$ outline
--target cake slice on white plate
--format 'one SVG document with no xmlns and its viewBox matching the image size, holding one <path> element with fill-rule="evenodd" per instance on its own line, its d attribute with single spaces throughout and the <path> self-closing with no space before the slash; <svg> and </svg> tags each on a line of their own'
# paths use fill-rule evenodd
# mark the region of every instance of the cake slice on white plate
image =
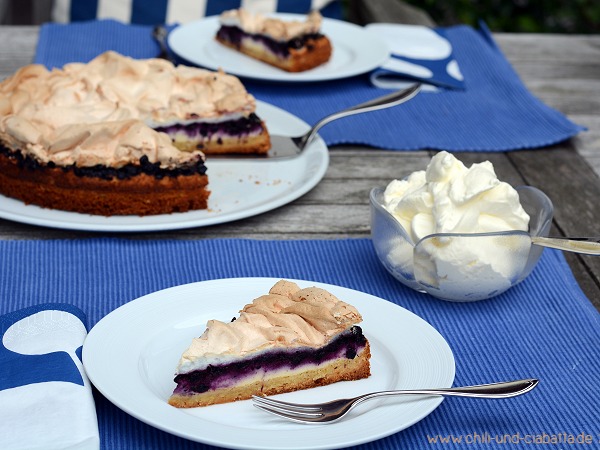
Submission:
<svg viewBox="0 0 600 450">
<path fill-rule="evenodd" d="M 171 405 L 183 408 L 231 402 L 250 398 L 254 395 L 271 395 L 326 385 L 340 381 L 358 380 L 370 376 L 370 344 L 357 324 L 363 320 L 356 308 L 340 300 L 324 289 L 312 287 L 302 289 L 293 282 L 282 280 L 274 285 L 267 294 L 257 298 L 242 309 L 239 316 L 230 322 L 210 320 L 203 334 L 194 340 L 181 357 L 174 380 L 177 385 L 169 401 Z"/>
</svg>

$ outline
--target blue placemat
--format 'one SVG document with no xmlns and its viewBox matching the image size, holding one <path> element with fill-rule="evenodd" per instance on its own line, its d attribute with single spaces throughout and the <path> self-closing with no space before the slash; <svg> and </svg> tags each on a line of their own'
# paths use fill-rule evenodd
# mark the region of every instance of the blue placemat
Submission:
<svg viewBox="0 0 600 450">
<path fill-rule="evenodd" d="M 595 446 L 600 445 L 600 426 L 597 419 L 600 415 L 600 316 L 579 289 L 561 253 L 546 249 L 538 266 L 527 280 L 495 299 L 467 304 L 448 303 L 410 290 L 398 284 L 379 264 L 369 239 L 318 241 L 265 241 L 225 239 L 194 241 L 146 241 L 94 239 L 71 241 L 0 241 L 0 314 L 45 302 L 68 302 L 82 309 L 92 325 L 118 306 L 150 292 L 180 284 L 218 278 L 256 276 L 294 278 L 336 284 L 382 297 L 414 312 L 432 324 L 447 340 L 456 358 L 456 386 L 516 378 L 539 377 L 542 383 L 527 396 L 506 400 L 447 399 L 429 416 L 409 429 L 360 448 L 404 449 L 429 448 L 507 448 L 506 439 L 521 439 L 514 448 L 542 448 L 539 443 L 527 444 L 528 440 L 567 439 L 584 434 L 591 437 Z M 208 447 L 175 437 L 139 422 L 97 395 L 96 401 L 102 448 L 162 448 L 195 449 Z M 434 439 L 462 439 L 462 443 L 433 444 Z M 566 445 L 545 448 L 572 448 Z"/>
<path fill-rule="evenodd" d="M 544 104 L 527 90 L 494 42 L 490 33 L 483 27 L 480 31 L 466 26 L 444 28 L 444 34 L 451 43 L 465 81 L 465 91 L 446 90 L 436 93 L 423 93 L 408 103 L 395 108 L 347 118 L 327 125 L 320 133 L 328 145 L 347 144 L 361 144 L 395 150 L 440 149 L 451 151 L 502 151 L 541 147 L 559 142 L 577 134 L 585 128 L 573 123 L 560 113 Z M 66 63 L 76 61 L 88 61 L 98 54 L 110 49 L 137 58 L 152 57 L 158 55 L 158 47 L 151 37 L 151 27 L 127 25 L 111 20 L 67 24 L 45 24 L 41 29 L 35 62 L 51 67 L 60 67 Z M 390 92 L 370 85 L 368 74 L 345 79 L 312 83 L 267 83 L 244 79 L 247 89 L 260 100 L 279 106 L 312 124 L 328 114 Z"/>
</svg>

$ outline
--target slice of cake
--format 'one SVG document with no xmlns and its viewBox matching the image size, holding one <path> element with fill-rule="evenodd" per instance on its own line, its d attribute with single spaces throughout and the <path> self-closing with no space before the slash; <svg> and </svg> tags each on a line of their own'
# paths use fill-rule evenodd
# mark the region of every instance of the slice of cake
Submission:
<svg viewBox="0 0 600 450">
<path fill-rule="evenodd" d="M 321 14 L 316 10 L 308 14 L 305 21 L 286 21 L 250 13 L 242 8 L 223 12 L 220 17 L 220 26 L 215 39 L 224 45 L 239 51 L 249 56 L 290 72 L 299 72 L 311 69 L 329 61 L 332 53 L 332 46 L 330 40 L 320 32 L 322 20 Z"/>
<path fill-rule="evenodd" d="M 40 65 L 28 65 L 0 83 L 0 194 L 45 207 L 100 215 L 161 214 L 207 208 L 208 196 L 205 154 L 224 153 L 265 153 L 270 147 L 270 137 L 264 124 L 255 112 L 255 101 L 237 78 L 224 73 L 173 65 L 161 59 L 136 60 L 108 51 L 87 63 L 74 63 L 50 71 Z"/>
<path fill-rule="evenodd" d="M 105 123 L 121 120 L 135 119 L 158 131 L 166 132 L 181 150 L 201 150 L 208 155 L 215 153 L 266 153 L 270 147 L 269 135 L 265 125 L 256 114 L 256 102 L 237 77 L 228 74 L 180 65 L 176 67 L 168 61 L 161 59 L 136 60 L 113 52 L 105 52 L 86 64 L 72 63 L 50 71 L 39 65 L 26 66 L 0 84 L 0 117 L 18 116 L 26 121 L 48 141 L 57 137 L 63 127 L 69 125 Z"/>
<path fill-rule="evenodd" d="M 0 193 L 24 202 L 48 208 L 98 215 L 145 215 L 181 212 L 197 209 L 206 209 L 209 195 L 204 157 L 200 151 L 182 152 L 173 146 L 169 137 L 162 133 L 158 133 L 136 120 L 119 121 L 108 124 L 72 125 L 62 129 L 60 137 L 49 142 L 29 123 L 15 116 L 3 121 L 1 126 L 4 131 L 0 148 Z"/>
<path fill-rule="evenodd" d="M 202 406 L 248 399 L 253 395 L 270 395 L 321 386 L 345 380 L 355 380 L 370 377 L 370 345 L 357 324 L 363 319 L 354 307 L 340 300 L 326 290 L 314 287 L 300 289 L 295 283 L 281 280 L 272 287 L 268 294 L 256 299 L 242 309 L 238 318 L 228 323 L 210 320 L 203 334 L 194 340 L 181 357 L 174 380 L 177 385 L 169 401 L 171 405 L 182 408 Z"/>
</svg>

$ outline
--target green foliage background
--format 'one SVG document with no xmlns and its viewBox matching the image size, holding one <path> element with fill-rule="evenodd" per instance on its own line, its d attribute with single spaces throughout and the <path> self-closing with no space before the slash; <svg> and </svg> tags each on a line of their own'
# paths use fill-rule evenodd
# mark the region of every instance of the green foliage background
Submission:
<svg viewBox="0 0 600 450">
<path fill-rule="evenodd" d="M 494 31 L 515 32 L 532 32 L 577 33 L 588 34 L 600 32 L 600 0 L 441 0 L 405 0 L 410 4 L 422 9 L 428 13 L 438 25 L 466 24 L 476 26 L 479 20 L 485 21 L 489 28 Z"/>
</svg>

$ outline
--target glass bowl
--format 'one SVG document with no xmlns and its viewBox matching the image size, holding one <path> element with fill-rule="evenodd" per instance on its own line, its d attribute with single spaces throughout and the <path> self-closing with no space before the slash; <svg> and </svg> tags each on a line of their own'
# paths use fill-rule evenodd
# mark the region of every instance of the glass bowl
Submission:
<svg viewBox="0 0 600 450">
<path fill-rule="evenodd" d="M 500 294 L 525 279 L 531 272 L 540 258 L 543 248 L 532 244 L 531 236 L 548 236 L 553 214 L 553 204 L 542 191 L 532 187 L 524 186 L 517 188 L 522 206 L 530 216 L 529 232 L 519 231 L 466 234 L 444 233 L 429 235 L 415 243 L 399 222 L 383 206 L 383 188 L 373 188 L 370 193 L 371 215 L 371 237 L 377 256 L 387 271 L 405 285 L 415 290 L 428 293 L 443 300 L 465 302 L 487 299 Z"/>
</svg>

